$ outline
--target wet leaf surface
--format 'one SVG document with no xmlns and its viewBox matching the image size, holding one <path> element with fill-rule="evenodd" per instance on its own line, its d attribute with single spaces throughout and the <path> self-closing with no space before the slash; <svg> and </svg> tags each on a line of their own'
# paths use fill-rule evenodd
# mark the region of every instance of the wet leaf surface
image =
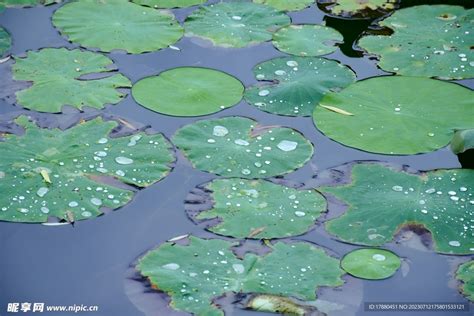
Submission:
<svg viewBox="0 0 474 316">
<path fill-rule="evenodd" d="M 386 154 L 398 154 L 407 155 L 433 151 L 446 146 L 450 143 L 456 129 L 466 129 L 474 127 L 474 94 L 471 90 L 458 85 L 425 78 L 417 78 L 394 76 L 387 76 L 367 79 L 356 83 L 339 92 L 328 93 L 320 102 L 325 107 L 317 106 L 313 114 L 316 127 L 328 137 L 345 145 L 370 152 Z M 342 115 L 326 108 L 329 106 L 334 107 L 354 115 Z M 412 95 L 416 90 L 416 96 Z"/>
<path fill-rule="evenodd" d="M 18 81 L 32 81 L 32 86 L 16 93 L 17 103 L 28 109 L 44 112 L 60 113 L 64 105 L 70 105 L 82 110 L 84 106 L 100 109 L 106 104 L 115 104 L 121 101 L 125 94 L 116 89 L 131 87 L 131 82 L 123 75 L 111 72 L 112 60 L 102 54 L 78 50 L 80 49 L 69 50 L 65 48 L 48 48 L 38 51 L 29 51 L 25 58 L 15 58 L 16 63 L 12 66 L 13 78 Z M 101 74 L 105 77 L 87 81 L 81 77 L 91 74 Z"/>
<path fill-rule="evenodd" d="M 132 90 L 133 96 L 138 103 L 151 110 L 164 114 L 176 116 L 197 116 L 210 114 L 224 109 L 233 106 L 241 100 L 244 88 L 240 81 L 233 77 L 220 71 L 204 68 L 186 67 L 172 69 L 161 73 L 157 76 L 145 78 L 136 83 Z"/>
<path fill-rule="evenodd" d="M 339 268 L 339 260 L 327 255 L 324 250 L 305 242 L 298 242 L 290 243 L 278 242 L 272 245 L 271 252 L 262 256 L 248 253 L 242 258 L 238 258 L 230 248 L 238 244 L 218 239 L 202 239 L 191 236 L 188 245 L 165 243 L 145 255 L 136 267 L 144 277 L 148 278 L 154 288 L 166 292 L 171 298 L 171 306 L 175 309 L 189 312 L 199 315 L 224 315 L 218 306 L 211 304 L 214 299 L 228 292 L 259 293 L 293 297 L 304 300 L 315 300 L 317 288 L 322 286 L 335 287 L 344 284 L 340 277 L 345 273 Z"/>
<path fill-rule="evenodd" d="M 390 277 L 401 267 L 401 261 L 397 255 L 389 251 L 376 248 L 368 248 L 362 249 L 355 250 L 345 255 L 341 261 L 341 267 L 348 273 L 356 277 L 371 280 L 378 280 Z"/>
<path fill-rule="evenodd" d="M 347 67 L 335 61 L 317 57 L 282 57 L 269 60 L 255 66 L 253 71 L 257 80 L 262 82 L 252 87 L 248 87 L 245 93 L 245 98 L 248 103 L 255 106 L 261 110 L 275 114 L 290 116 L 310 116 L 313 112 L 314 108 L 321 100 L 324 96 L 332 90 L 338 90 L 346 87 L 355 81 L 355 74 Z"/>
<path fill-rule="evenodd" d="M 226 118 L 203 120 L 187 125 L 178 130 L 171 140 L 178 147 L 197 169 L 229 177 L 256 178 L 267 178 L 288 173 L 303 166 L 311 157 L 313 153 L 313 145 L 298 132 L 290 128 L 276 127 L 266 130 L 258 135 L 252 135 L 252 130 L 259 126 L 256 121 L 242 117 L 224 117 Z"/>
<path fill-rule="evenodd" d="M 0 190 L 5 193 L 0 196 L 0 220 L 6 221 L 39 223 L 48 221 L 48 217 L 54 217 L 71 222 L 95 217 L 103 214 L 103 208 L 116 209 L 128 203 L 133 196 L 132 186 L 124 189 L 112 185 L 104 179 L 113 177 L 120 182 L 139 187 L 146 187 L 158 181 L 167 175 L 174 159 L 170 150 L 171 146 L 161 134 L 150 135 L 139 133 L 126 137 L 112 138 L 108 135 L 118 124 L 114 121 L 104 121 L 100 118 L 81 123 L 64 131 L 57 129 L 44 129 L 29 121 L 27 117 L 21 115 L 15 122 L 25 129 L 24 135 L 7 134 L 0 144 L 1 155 L 0 160 Z"/>
<path fill-rule="evenodd" d="M 414 174 L 403 171 L 398 171 L 386 166 L 375 164 L 354 164 L 351 170 L 351 179 L 350 183 L 333 186 L 325 186 L 317 189 L 322 192 L 333 195 L 348 206 L 343 216 L 329 220 L 326 224 L 327 231 L 343 241 L 356 244 L 372 246 L 380 246 L 391 241 L 401 228 L 408 226 L 420 226 L 428 230 L 431 234 L 434 250 L 440 253 L 451 254 L 474 254 L 474 227 L 473 223 L 474 207 L 474 196 L 472 190 L 474 186 L 474 170 L 458 169 L 430 171 L 419 174 Z"/>
<path fill-rule="evenodd" d="M 214 45 L 239 48 L 271 40 L 273 32 L 279 28 L 290 24 L 290 18 L 286 15 L 268 6 L 247 2 L 219 2 L 219 3 L 201 7 L 188 16 L 185 22 L 185 27 L 186 31 L 189 35 L 196 36 L 212 41 Z"/>
<path fill-rule="evenodd" d="M 216 179 L 204 186 L 204 190 L 209 192 L 207 199 L 211 199 L 212 206 L 193 215 L 193 210 L 197 201 L 193 195 L 189 196 L 187 208 L 188 213 L 195 221 L 218 219 L 218 223 L 210 224 L 209 230 L 217 234 L 239 238 L 251 238 L 262 239 L 281 238 L 299 235 L 304 233 L 312 227 L 319 216 L 326 211 L 326 201 L 320 194 L 313 190 L 299 190 L 261 180 L 250 180 L 234 178 L 235 179 Z"/>
<path fill-rule="evenodd" d="M 205 3 L 208 0 L 133 0 L 134 3 L 150 7 L 163 9 L 180 8 L 186 7 L 193 6 Z"/>
<path fill-rule="evenodd" d="M 382 35 L 371 35 L 363 37 L 359 40 L 359 46 L 380 59 L 379 66 L 386 71 L 408 76 L 431 77 L 448 80 L 470 78 L 474 77 L 474 57 L 472 27 L 472 21 L 474 17 L 474 9 L 467 10 L 459 6 L 433 5 L 423 5 L 399 10 L 389 17 L 383 20 L 379 24 L 394 31 L 390 36 Z"/>
</svg>

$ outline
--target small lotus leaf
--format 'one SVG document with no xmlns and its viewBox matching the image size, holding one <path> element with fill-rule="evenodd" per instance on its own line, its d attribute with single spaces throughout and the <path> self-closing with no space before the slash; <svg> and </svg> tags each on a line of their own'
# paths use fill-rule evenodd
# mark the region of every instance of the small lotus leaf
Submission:
<svg viewBox="0 0 474 316">
<path fill-rule="evenodd" d="M 460 281 L 462 282 L 461 288 L 461 292 L 471 301 L 474 301 L 474 260 L 471 260 L 461 265 L 460 265 L 456 273 L 456 278 Z"/>
<path fill-rule="evenodd" d="M 356 164 L 352 167 L 351 178 L 351 183 L 338 186 L 330 186 L 319 188 L 324 193 L 330 193 L 347 205 L 347 210 L 341 217 L 327 221 L 326 228 L 329 232 L 344 241 L 356 244 L 372 246 L 380 246 L 392 240 L 395 234 L 403 227 L 420 226 L 430 231 L 433 241 L 433 249 L 440 253 L 451 254 L 474 254 L 474 230 L 471 221 L 474 215 L 474 170 L 464 169 L 458 169 L 431 171 L 418 174 L 413 174 L 403 171 L 399 171 L 377 164 Z"/>
<path fill-rule="evenodd" d="M 215 45 L 229 47 L 234 47 L 238 48 L 271 40 L 273 32 L 279 28 L 290 24 L 290 18 L 285 14 L 265 5 L 256 4 L 251 2 L 218 2 L 220 3 L 203 6 L 194 12 L 186 19 L 185 24 L 186 32 L 191 35 L 201 37 L 212 41 Z"/>
<path fill-rule="evenodd" d="M 314 111 L 314 121 L 318 129 L 332 139 L 352 147 L 366 151 L 387 154 L 399 154 L 406 155 L 429 152 L 449 145 L 455 130 L 474 128 L 474 92 L 459 85 L 426 78 L 421 78 L 394 76 L 386 76 L 360 81 L 339 92 L 329 93 L 321 101 Z M 342 114 L 335 109 L 343 110 L 351 115 Z"/>
<path fill-rule="evenodd" d="M 15 122 L 25 129 L 25 134 L 20 136 L 11 134 L 5 135 L 5 140 L 0 143 L 0 191 L 0 220 L 18 222 L 46 222 L 50 216 L 69 221 L 88 219 L 102 214 L 102 208 L 116 209 L 128 203 L 133 195 L 132 191 L 111 186 L 100 179 L 104 177 L 113 177 L 122 182 L 139 187 L 146 187 L 158 181 L 167 175 L 174 158 L 170 151 L 171 146 L 161 134 L 151 135 L 139 133 L 126 137 L 112 138 L 108 135 L 118 124 L 114 121 L 104 121 L 100 118 L 81 123 L 64 131 L 56 129 L 44 129 L 29 121 L 27 117 L 21 116 Z"/>
<path fill-rule="evenodd" d="M 0 57 L 2 57 L 4 56 L 6 52 L 8 52 L 11 47 L 11 39 L 10 35 L 4 28 L 0 27 Z"/>
<path fill-rule="evenodd" d="M 392 11 L 397 7 L 400 0 L 317 0 L 319 6 L 326 12 L 333 16 L 354 19 L 371 19 L 382 16 Z"/>
<path fill-rule="evenodd" d="M 317 57 L 299 57 L 298 56 L 277 58 L 261 63 L 254 67 L 254 73 L 256 77 L 262 83 L 246 89 L 245 98 L 249 104 L 251 104 L 264 111 L 280 115 L 295 116 L 310 116 L 313 112 L 314 108 L 326 93 L 346 87 L 355 81 L 355 74 L 347 67 L 335 61 Z"/>
<path fill-rule="evenodd" d="M 53 16 L 53 23 L 63 35 L 68 36 L 69 40 L 85 47 L 97 48 L 105 52 L 109 52 L 113 50 L 123 50 L 133 54 L 154 51 L 167 47 L 180 39 L 183 34 L 183 30 L 172 14 L 152 8 L 144 7 L 125 0 L 78 0 L 65 5 L 55 12 Z"/>
<path fill-rule="evenodd" d="M 348 273 L 356 277 L 365 279 L 376 280 L 384 279 L 392 276 L 400 268 L 401 262 L 398 256 L 390 251 L 374 248 L 368 248 L 364 249 L 359 249 L 346 254 L 341 261 L 341 267 Z"/>
<path fill-rule="evenodd" d="M 241 100 L 244 88 L 241 82 L 235 78 L 225 73 L 212 69 L 189 67 L 182 67 L 173 69 L 163 72 L 157 76 L 143 79 L 134 85 L 132 92 L 134 97 L 137 102 L 147 108 L 160 113 L 177 116 L 196 116 L 210 114 L 234 105 Z"/>
<path fill-rule="evenodd" d="M 204 120 L 193 123 L 183 127 L 173 136 L 173 143 L 178 147 L 197 169 L 229 177 L 260 178 L 272 177 L 290 172 L 303 166 L 311 157 L 313 153 L 313 145 L 302 135 L 294 129 L 277 126 L 260 126 L 256 121 L 242 117 L 224 117 L 226 118 Z"/>
</svg>

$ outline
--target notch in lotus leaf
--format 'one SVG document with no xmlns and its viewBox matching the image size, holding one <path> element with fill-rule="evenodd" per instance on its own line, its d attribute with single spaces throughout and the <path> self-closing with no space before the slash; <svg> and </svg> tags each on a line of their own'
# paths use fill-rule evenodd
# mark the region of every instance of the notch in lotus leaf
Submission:
<svg viewBox="0 0 474 316">
<path fill-rule="evenodd" d="M 317 189 L 321 192 L 332 195 L 348 206 L 342 216 L 325 222 L 327 231 L 343 241 L 360 245 L 375 246 L 381 246 L 391 241 L 402 228 L 420 226 L 429 231 L 433 242 L 432 246 L 436 252 L 455 255 L 474 254 L 474 229 L 470 222 L 474 215 L 474 170 L 464 169 L 457 169 L 430 171 L 415 174 L 374 163 L 356 163 L 348 166 L 350 170 L 350 182 L 334 186 L 325 186 Z"/>
<path fill-rule="evenodd" d="M 132 54 L 136 54 L 160 50 L 173 44 L 183 36 L 184 31 L 172 13 L 143 6 L 124 0 L 78 0 L 66 4 L 54 13 L 52 20 L 55 27 L 72 42 L 88 48 L 97 48 L 101 51 L 108 52 L 115 50 L 123 50 Z"/>
<path fill-rule="evenodd" d="M 238 244 L 219 239 L 202 239 L 191 236 L 187 245 L 168 242 L 149 252 L 141 258 L 136 268 L 144 277 L 148 278 L 153 288 L 167 293 L 171 298 L 171 307 L 177 310 L 184 311 L 198 315 L 224 315 L 222 310 L 212 303 L 214 299 L 226 293 L 257 293 L 275 295 L 285 297 L 292 297 L 305 301 L 311 301 L 316 299 L 316 291 L 320 286 L 335 287 L 343 284 L 341 277 L 344 273 L 339 266 L 339 260 L 330 256 L 322 249 L 306 242 L 278 242 L 270 246 L 270 252 L 262 256 L 247 252 L 242 258 L 238 258 L 232 250 Z"/>
<path fill-rule="evenodd" d="M 311 157 L 313 153 L 313 146 L 302 134 L 290 128 L 275 126 L 261 126 L 254 120 L 242 117 L 224 117 L 224 118 L 204 120 L 187 125 L 178 130 L 171 140 L 178 147 L 197 169 L 228 177 L 240 177 L 253 179 L 272 177 L 288 173 L 303 166 Z"/>
<path fill-rule="evenodd" d="M 314 190 L 301 190 L 263 180 L 251 180 L 235 178 L 231 179 L 217 179 L 197 188 L 188 195 L 186 209 L 189 216 L 196 222 L 206 225 L 207 229 L 217 234 L 239 238 L 266 239 L 281 238 L 299 235 L 304 233 L 314 226 L 315 222 L 326 210 L 326 202 L 322 195 Z"/>
<path fill-rule="evenodd" d="M 42 112 L 59 113 L 64 105 L 69 105 L 82 110 L 84 106 L 102 109 L 105 104 L 117 104 L 127 95 L 117 89 L 122 88 L 128 88 L 132 86 L 128 78 L 114 71 L 113 66 L 113 60 L 99 53 L 84 51 L 77 49 L 69 50 L 65 48 L 47 48 L 39 51 L 29 51 L 24 59 L 15 57 L 15 63 L 12 68 L 13 78 L 19 81 L 32 81 L 31 86 L 16 93 L 17 103 L 26 108 Z M 86 79 L 94 75 L 97 79 Z"/>
<path fill-rule="evenodd" d="M 185 21 L 185 28 L 188 35 L 200 37 L 211 41 L 218 46 L 241 48 L 252 44 L 256 44 L 271 40 L 273 32 L 283 26 L 289 25 L 291 21 L 289 17 L 283 13 L 265 5 L 256 4 L 251 2 L 221 2 L 207 6 L 203 6 L 191 14 Z"/>
<path fill-rule="evenodd" d="M 105 121 L 99 117 L 89 121 L 82 122 L 66 130 L 40 128 L 23 115 L 14 121 L 25 130 L 24 135 L 4 134 L 4 141 L 0 143 L 0 189 L 3 193 L 0 197 L 0 220 L 16 222 L 43 223 L 51 217 L 70 222 L 92 218 L 101 215 L 104 209 L 116 209 L 126 204 L 132 199 L 135 189 L 146 187 L 160 180 L 170 172 L 174 159 L 169 142 L 160 134 L 149 134 L 141 132 L 125 137 L 111 137 L 111 131 L 119 125 L 116 121 Z"/>
<path fill-rule="evenodd" d="M 389 17 L 379 22 L 380 26 L 389 28 L 394 31 L 390 36 L 384 35 L 370 35 L 362 37 L 359 41 L 359 46 L 379 58 L 379 67 L 386 71 L 406 76 L 433 77 L 446 80 L 474 78 L 474 54 L 472 36 L 472 22 L 474 18 L 474 9 L 467 10 L 460 6 L 436 5 L 422 5 L 399 10 Z"/>
</svg>

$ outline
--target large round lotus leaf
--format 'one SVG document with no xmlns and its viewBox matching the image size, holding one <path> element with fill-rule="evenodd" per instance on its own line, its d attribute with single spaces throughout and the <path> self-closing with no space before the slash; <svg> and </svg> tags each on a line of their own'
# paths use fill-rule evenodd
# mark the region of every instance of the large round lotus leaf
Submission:
<svg viewBox="0 0 474 316">
<path fill-rule="evenodd" d="M 328 54 L 333 52 L 338 48 L 333 44 L 336 42 L 342 42 L 343 38 L 341 34 L 336 30 L 322 25 L 306 24 L 302 25 L 292 25 L 282 28 L 274 34 L 272 42 L 275 47 L 279 50 L 286 53 L 299 56 L 318 56 Z"/>
<path fill-rule="evenodd" d="M 309 6 L 313 3 L 314 3 L 314 0 L 253 0 L 254 3 L 264 4 L 272 7 L 278 10 L 283 11 L 291 11 L 300 10 L 305 8 Z"/>
<path fill-rule="evenodd" d="M 227 117 L 218 119 L 203 120 L 183 127 L 173 136 L 173 143 L 178 147 L 197 169 L 228 177 L 265 178 L 285 174 L 301 167 L 310 159 L 313 153 L 313 145 L 298 132 L 292 129 L 276 126 L 261 126 L 256 121 L 242 117 Z"/>
<path fill-rule="evenodd" d="M 457 154 L 463 153 L 468 150 L 474 149 L 474 129 L 470 129 L 468 130 L 461 130 L 456 132 L 451 142 L 451 148 L 454 153 Z"/>
<path fill-rule="evenodd" d="M 317 127 L 327 136 L 346 145 L 367 151 L 388 154 L 414 154 L 433 151 L 448 145 L 452 138 L 455 129 L 466 129 L 474 127 L 474 93 L 460 85 L 424 78 L 390 76 L 374 78 L 357 82 L 340 92 L 327 94 L 316 108 L 314 112 L 314 121 Z"/>
<path fill-rule="evenodd" d="M 6 52 L 10 49 L 11 45 L 11 38 L 9 34 L 4 28 L 0 27 L 0 57 L 4 56 Z"/>
<path fill-rule="evenodd" d="M 81 123 L 65 131 L 39 128 L 22 115 L 15 122 L 26 129 L 23 136 L 13 135 L 5 135 L 5 141 L 0 142 L 0 201 L 0 220 L 19 222 L 46 222 L 49 216 L 70 221 L 91 218 L 102 214 L 101 207 L 115 209 L 124 205 L 132 198 L 133 192 L 108 185 L 102 181 L 102 177 L 113 177 L 122 182 L 140 187 L 146 187 L 163 178 L 170 170 L 170 164 L 174 158 L 170 151 L 171 146 L 161 134 L 151 135 L 140 133 L 128 137 L 112 138 L 108 135 L 118 124 L 114 121 L 105 122 L 100 118 Z"/>
<path fill-rule="evenodd" d="M 205 240 L 190 236 L 188 245 L 181 245 L 168 242 L 149 252 L 141 259 L 137 267 L 140 273 L 149 279 L 153 287 L 168 294 L 171 298 L 171 306 L 175 309 L 199 315 L 213 316 L 224 315 L 223 311 L 212 303 L 214 299 L 228 292 L 261 293 L 295 297 L 304 300 L 314 300 L 317 288 L 321 286 L 338 286 L 344 284 L 340 278 L 344 273 L 339 267 L 339 260 L 329 256 L 322 250 L 308 243 L 300 242 L 290 244 L 279 242 L 272 246 L 271 252 L 263 256 L 247 253 L 241 260 L 229 249 L 237 243 L 216 239 Z"/>
<path fill-rule="evenodd" d="M 181 38 L 183 34 L 183 30 L 172 14 L 152 8 L 145 7 L 123 0 L 81 0 L 63 5 L 53 16 L 53 24 L 60 30 L 62 34 L 68 36 L 69 40 L 86 47 L 98 48 L 106 53 L 116 49 L 124 50 L 134 54 L 158 50 L 169 46 Z"/>
<path fill-rule="evenodd" d="M 462 281 L 461 290 L 462 292 L 469 300 L 474 301 L 474 260 L 471 260 L 459 266 L 459 267 L 456 273 L 456 278 L 461 281 Z"/>
<path fill-rule="evenodd" d="M 320 191 L 332 194 L 343 202 L 348 205 L 348 210 L 342 216 L 327 222 L 326 229 L 343 241 L 357 244 L 373 246 L 380 246 L 392 240 L 394 235 L 404 226 L 422 226 L 432 233 L 433 247 L 438 253 L 455 254 L 474 254 L 474 229 L 471 221 L 474 215 L 474 170 L 462 169 L 443 170 L 426 172 L 418 175 L 396 170 L 376 164 L 357 164 L 352 167 L 351 184 L 332 187 L 322 187 Z"/>
<path fill-rule="evenodd" d="M 346 18 L 365 19 L 374 18 L 385 15 L 393 10 L 397 7 L 399 0 L 317 0 L 318 4 L 323 10 L 331 15 Z"/>
<path fill-rule="evenodd" d="M 215 45 L 229 47 L 244 47 L 253 44 L 268 41 L 272 39 L 272 33 L 281 27 L 290 24 L 290 19 L 287 15 L 272 8 L 264 5 L 255 4 L 251 2 L 220 2 L 220 3 L 202 7 L 194 12 L 186 19 L 185 24 L 186 32 L 191 35 L 201 37 L 212 41 Z"/>
<path fill-rule="evenodd" d="M 23 107 L 37 111 L 54 113 L 61 112 L 62 106 L 69 105 L 81 109 L 85 106 L 101 109 L 106 104 L 117 104 L 126 95 L 120 92 L 116 88 L 131 87 L 131 82 L 121 74 L 111 73 L 109 76 L 91 80 L 81 78 L 82 76 L 94 74 L 107 74 L 114 62 L 102 54 L 84 51 L 78 49 L 70 50 L 63 48 L 47 48 L 36 52 L 30 51 L 25 58 L 16 58 L 16 62 L 13 66 L 13 78 L 17 80 L 32 81 L 32 86 L 16 93 L 17 101 Z"/>
<path fill-rule="evenodd" d="M 467 10 L 462 7 L 441 5 L 424 5 L 404 9 L 397 11 L 391 16 L 383 20 L 378 24 L 392 29 L 394 33 L 389 36 L 380 35 L 363 37 L 359 42 L 359 46 L 372 54 L 378 55 L 380 59 L 379 66 L 384 70 L 408 76 L 436 77 L 442 79 L 461 79 L 474 77 L 473 23 L 474 17 L 474 9 Z"/>
<path fill-rule="evenodd" d="M 133 96 L 137 102 L 147 108 L 160 113 L 177 116 L 196 116 L 210 114 L 234 105 L 241 100 L 244 88 L 241 82 L 229 75 L 219 71 L 205 68 L 183 67 L 173 69 L 163 72 L 157 76 L 146 78 L 140 81 L 134 85 L 132 90 Z"/>
<path fill-rule="evenodd" d="M 145 6 L 156 8 L 170 9 L 173 8 L 180 8 L 192 6 L 201 4 L 206 2 L 208 0 L 132 0 L 132 2 Z"/>
<path fill-rule="evenodd" d="M 323 97 L 324 95 L 332 90 L 339 90 L 349 85 L 355 81 L 355 74 L 347 67 L 335 61 L 316 57 L 298 57 L 288 57 L 276 58 L 262 63 L 255 66 L 254 71 L 257 80 L 263 82 L 247 89 L 245 93 L 245 98 L 249 104 L 251 104 L 264 111 L 276 114 L 292 116 L 310 116 L 313 112 L 314 108 Z"/>
<path fill-rule="evenodd" d="M 376 280 L 387 278 L 391 276 L 400 268 L 401 262 L 398 256 L 389 251 L 375 248 L 370 249 L 359 249 L 351 252 L 345 255 L 341 262 L 341 267 L 348 273 L 356 277 L 365 279 Z"/>
<path fill-rule="evenodd" d="M 240 238 L 250 238 L 267 239 L 288 237 L 303 234 L 314 225 L 315 220 L 326 210 L 326 201 L 320 194 L 313 190 L 298 190 L 262 180 L 248 180 L 233 178 L 235 179 L 217 179 L 206 185 L 206 189 L 211 191 L 211 198 L 213 202 L 212 208 L 196 215 L 197 220 L 218 218 L 219 222 L 208 229 L 218 234 Z"/>
</svg>

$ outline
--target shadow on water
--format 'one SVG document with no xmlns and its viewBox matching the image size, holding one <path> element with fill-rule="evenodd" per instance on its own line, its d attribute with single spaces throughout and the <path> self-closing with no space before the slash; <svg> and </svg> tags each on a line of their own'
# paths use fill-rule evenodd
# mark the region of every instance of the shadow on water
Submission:
<svg viewBox="0 0 474 316">
<path fill-rule="evenodd" d="M 92 220 L 79 222 L 73 227 L 68 225 L 56 227 L 0 222 L 0 314 L 9 302 L 43 302 L 47 304 L 68 305 L 78 304 L 99 305 L 99 316 L 139 316 L 150 310 L 164 311 L 154 315 L 172 315 L 166 304 L 166 298 L 146 288 L 146 283 L 136 279 L 136 275 L 130 265 L 140 254 L 177 235 L 188 234 L 213 237 L 188 219 L 184 209 L 184 202 L 190 191 L 199 185 L 217 177 L 192 168 L 187 160 L 178 152 L 176 166 L 170 175 L 158 183 L 138 193 L 130 204 L 108 215 Z M 303 133 L 316 147 L 316 153 L 309 163 L 297 171 L 285 176 L 283 180 L 302 183 L 323 170 L 357 160 L 377 160 L 410 167 L 417 170 L 460 167 L 457 157 L 447 148 L 426 154 L 410 156 L 388 156 L 373 154 L 349 148 L 330 140 L 314 128 L 311 118 L 290 118 L 264 113 L 242 101 L 236 106 L 215 114 L 198 118 L 183 118 L 171 117 L 152 112 L 138 105 L 129 94 L 119 105 L 106 107 L 104 113 L 143 123 L 170 138 L 179 127 L 203 118 L 241 115 L 253 118 L 266 125 L 280 125 L 292 127 Z M 347 284 L 337 289 L 321 289 L 319 296 L 327 300 L 344 303 L 349 292 L 351 310 L 343 315 L 368 315 L 363 309 L 363 302 L 467 302 L 452 284 L 453 257 L 438 255 L 423 248 L 423 242 L 416 242 L 416 235 L 410 243 L 391 243 L 385 247 L 405 259 L 404 268 L 389 279 L 381 281 L 362 281 L 347 277 Z M 247 86 L 255 83 L 251 67 L 265 60 L 284 55 L 268 43 L 242 49 L 218 49 L 193 38 L 185 37 L 176 44 L 182 51 L 166 49 L 157 52 L 135 55 L 114 52 L 107 55 L 114 60 L 119 71 L 135 82 L 141 78 L 159 73 L 164 70 L 184 65 L 216 68 L 239 78 Z M 0 15 L 0 22 L 13 36 L 12 54 L 20 54 L 45 47 L 78 47 L 61 37 L 51 24 L 51 15 L 60 5 L 27 9 L 8 9 Z M 327 17 L 314 5 L 304 10 L 290 13 L 293 23 L 319 23 L 325 19 L 328 26 L 338 29 L 344 36 L 345 42 L 338 51 L 325 57 L 338 60 L 354 69 L 359 79 L 386 74 L 375 66 L 375 62 L 353 49 L 353 42 L 369 27 L 370 21 L 350 21 Z M 320 224 L 306 234 L 295 238 L 309 241 L 331 250 L 339 257 L 358 247 L 336 241 L 327 234 Z M 4 121 L 19 114 L 32 113 L 0 99 L 0 129 L 11 128 Z M 49 116 L 57 126 L 68 126 L 74 121 L 74 109 L 67 113 Z M 473 8 L 474 1 L 403 1 L 402 7 L 425 3 L 439 3 L 462 4 Z M 224 306 L 227 315 L 264 315 L 232 307 Z M 181 22 L 193 9 L 174 10 Z M 370 312 L 374 316 L 388 316 L 401 314 Z M 462 316 L 470 313 L 443 313 L 443 315 Z M 473 80 L 463 80 L 462 84 L 473 87 Z M 0 75 L 10 75 L 0 69 Z"/>
</svg>

